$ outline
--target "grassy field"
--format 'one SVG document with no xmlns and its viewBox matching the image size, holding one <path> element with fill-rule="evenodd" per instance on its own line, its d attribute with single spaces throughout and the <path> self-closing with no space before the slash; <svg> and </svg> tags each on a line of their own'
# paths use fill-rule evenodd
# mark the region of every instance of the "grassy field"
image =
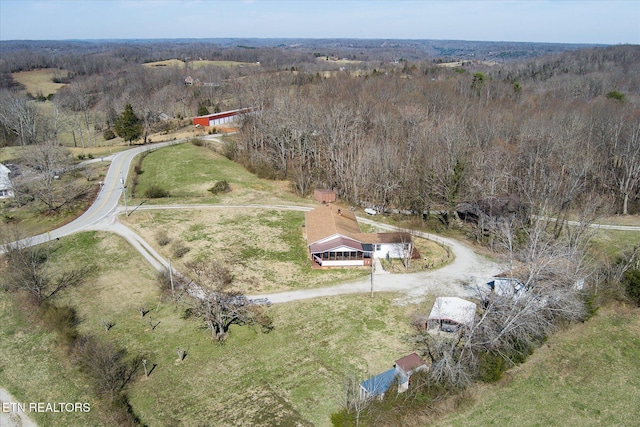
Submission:
<svg viewBox="0 0 640 427">
<path fill-rule="evenodd" d="M 59 303 L 69 303 L 77 308 L 82 319 L 79 330 L 119 343 L 132 353 L 144 353 L 150 364 L 158 364 L 147 379 L 142 374 L 130 391 L 132 405 L 145 423 L 155 426 L 174 425 L 266 425 L 329 425 L 329 414 L 339 408 L 344 377 L 353 371 L 363 378 L 391 367 L 394 360 L 413 350 L 404 337 L 409 331 L 407 317 L 415 307 L 394 305 L 392 295 L 334 297 L 273 306 L 268 309 L 276 328 L 266 335 L 246 327 L 234 327 L 225 346 L 212 343 L 206 330 L 196 321 L 182 319 L 183 310 L 167 302 L 159 303 L 158 290 L 154 282 L 154 272 L 132 248 L 113 234 L 83 233 L 62 239 L 60 248 L 52 253 L 53 267 L 93 264 L 96 269 L 87 282 L 60 295 Z M 22 401 L 64 401 L 78 399 L 100 407 L 80 372 L 64 363 L 64 355 L 51 358 L 56 353 L 53 335 L 41 333 L 29 326 L 15 310 L 12 296 L 0 293 L 0 336 L 8 351 L 0 352 L 0 383 Z M 35 419 L 43 425 L 100 425 L 92 416 L 49 414 Z M 189 350 L 184 362 L 177 361 L 177 347 Z M 115 325 L 108 333 L 102 326 L 101 319 L 110 319 Z M 142 319 L 136 309 L 144 304 L 152 310 Z M 149 320 L 160 322 L 155 330 L 150 329 Z"/>
<path fill-rule="evenodd" d="M 594 251 L 612 259 L 625 251 L 632 250 L 640 241 L 640 231 L 630 231 L 608 230 L 598 230 L 595 235 L 593 241 L 593 245 Z"/>
<path fill-rule="evenodd" d="M 600 309 L 596 316 L 585 323 L 574 326 L 553 336 L 523 365 L 509 372 L 504 380 L 497 384 L 476 387 L 473 392 L 475 402 L 465 409 L 440 421 L 438 426 L 636 426 L 640 417 L 640 324 L 640 310 L 622 307 Z"/>
<path fill-rule="evenodd" d="M 259 64 L 243 62 L 229 61 L 221 61 L 199 60 L 195 60 L 193 61 L 189 61 L 189 66 L 196 69 L 212 66 L 222 67 L 226 68 L 248 66 L 258 66 Z M 158 61 L 144 64 L 145 67 L 153 68 L 156 67 L 174 67 L 185 68 L 185 64 L 184 61 L 176 59 L 169 59 L 171 60 Z"/>
<path fill-rule="evenodd" d="M 66 75 L 65 70 L 51 69 L 37 69 L 39 70 L 25 71 L 11 74 L 14 80 L 25 86 L 25 90 L 35 96 L 41 94 L 45 97 L 50 94 L 55 94 L 60 88 L 65 86 L 67 84 L 58 83 L 54 83 L 53 79 L 57 74 Z"/>
<path fill-rule="evenodd" d="M 136 192 L 135 197 L 148 203 L 158 204 L 175 203 L 196 203 L 200 204 L 217 203 L 227 204 L 231 200 L 236 204 L 262 204 L 285 203 L 300 204 L 300 200 L 290 192 L 288 183 L 284 181 L 271 181 L 258 178 L 237 164 L 207 148 L 187 143 L 165 148 L 148 154 L 144 161 Z M 170 193 L 170 198 L 148 200 L 144 198 L 145 190 L 152 185 L 159 185 Z M 227 180 L 231 187 L 232 192 L 215 196 L 207 190 L 220 180 Z M 129 175 L 129 181 L 135 172 L 131 171 Z"/>
<path fill-rule="evenodd" d="M 361 270 L 353 269 L 315 270 L 311 268 L 302 231 L 304 212 L 263 209 L 224 209 L 142 211 L 127 218 L 127 224 L 135 230 L 161 254 L 172 259 L 175 267 L 184 272 L 184 261 L 212 259 L 222 263 L 233 271 L 238 289 L 248 293 L 272 292 L 321 286 L 354 279 L 369 274 L 369 269 Z M 177 243 L 191 249 L 183 258 L 177 260 L 172 250 Z M 155 237 L 160 230 L 165 230 L 171 242 L 163 247 L 159 246 Z"/>
</svg>

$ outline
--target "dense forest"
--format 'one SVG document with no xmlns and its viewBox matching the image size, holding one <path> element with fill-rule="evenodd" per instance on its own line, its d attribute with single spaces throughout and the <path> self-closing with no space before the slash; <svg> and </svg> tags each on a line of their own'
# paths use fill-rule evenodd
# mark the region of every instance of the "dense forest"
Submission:
<svg viewBox="0 0 640 427">
<path fill-rule="evenodd" d="M 73 132 L 74 144 L 95 145 L 102 131 L 111 129 L 126 104 L 131 104 L 144 122 L 145 135 L 163 125 L 157 116 L 163 112 L 174 118 L 192 117 L 203 107 L 212 110 L 253 106 L 259 110 L 243 123 L 240 142 L 228 147 L 227 154 L 263 176 L 290 179 L 296 192 L 306 196 L 315 186 L 331 187 L 345 200 L 355 205 L 423 213 L 440 210 L 447 221 L 456 217 L 460 203 L 467 202 L 474 217 L 494 210 L 492 200 L 507 196 L 530 211 L 558 216 L 574 210 L 582 212 L 600 209 L 619 214 L 637 213 L 640 182 L 640 74 L 640 48 L 636 46 L 594 47 L 498 64 L 484 61 L 463 62 L 457 67 L 441 67 L 442 58 L 426 57 L 419 61 L 383 61 L 382 56 L 364 61 L 318 61 L 318 52 L 274 46 L 214 45 L 188 42 L 145 43 L 45 42 L 4 43 L 1 67 L 3 87 L 0 97 L 0 119 L 3 144 L 31 144 L 54 138 L 61 132 Z M 56 82 L 67 83 L 55 96 L 19 92 L 10 72 L 48 67 L 58 69 Z M 255 67 L 193 66 L 193 61 L 203 58 L 261 64 Z M 186 67 L 144 67 L 145 62 L 182 57 Z M 32 100 L 49 100 L 55 107 L 52 114 L 37 110 Z M 183 84 L 187 74 L 209 85 L 188 87 Z M 393 45 L 385 51 L 387 56 L 394 52 Z"/>
</svg>

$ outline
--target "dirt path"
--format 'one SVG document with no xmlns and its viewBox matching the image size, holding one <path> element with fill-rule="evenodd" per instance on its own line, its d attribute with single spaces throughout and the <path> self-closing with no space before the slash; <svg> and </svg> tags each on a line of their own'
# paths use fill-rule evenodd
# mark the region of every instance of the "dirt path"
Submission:
<svg viewBox="0 0 640 427">
<path fill-rule="evenodd" d="M 0 388 L 0 404 L 2 408 L 0 411 L 0 427 L 37 427 L 37 424 L 28 417 L 26 413 L 20 411 L 13 405 L 10 403 L 17 403 L 17 400 L 10 395 L 8 391 L 3 388 Z M 6 408 L 9 410 L 5 412 Z"/>
</svg>

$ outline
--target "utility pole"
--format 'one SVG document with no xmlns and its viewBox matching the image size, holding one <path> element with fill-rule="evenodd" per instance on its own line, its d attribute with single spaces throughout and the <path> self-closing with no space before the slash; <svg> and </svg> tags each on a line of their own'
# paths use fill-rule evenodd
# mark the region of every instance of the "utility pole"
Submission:
<svg viewBox="0 0 640 427">
<path fill-rule="evenodd" d="M 121 175 L 120 181 L 122 186 L 122 192 L 124 201 L 125 211 L 125 216 L 128 216 L 127 208 L 126 193 L 126 187 L 124 181 L 124 180 Z"/>
<path fill-rule="evenodd" d="M 371 298 L 373 298 L 373 289 L 374 279 L 375 263 L 375 259 L 372 254 L 371 274 L 370 275 L 371 293 Z"/>
<path fill-rule="evenodd" d="M 172 273 L 171 260 L 172 259 L 168 258 L 169 265 L 170 283 L 171 285 L 172 295 L 175 299 L 174 284 L 173 277 Z"/>
</svg>

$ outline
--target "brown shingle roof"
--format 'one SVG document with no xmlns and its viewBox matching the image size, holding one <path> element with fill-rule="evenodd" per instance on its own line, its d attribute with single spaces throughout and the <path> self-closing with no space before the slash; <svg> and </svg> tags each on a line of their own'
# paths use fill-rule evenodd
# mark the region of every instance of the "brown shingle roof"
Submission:
<svg viewBox="0 0 640 427">
<path fill-rule="evenodd" d="M 359 226 L 355 215 L 352 211 L 333 205 L 322 205 L 306 213 L 305 218 L 307 238 L 308 246 L 328 237 L 338 234 L 344 236 L 362 243 L 372 244 L 379 243 L 403 243 L 412 241 L 412 236 L 408 233 L 403 232 L 381 233 L 362 233 Z"/>
<path fill-rule="evenodd" d="M 404 373 L 408 373 L 417 368 L 421 366 L 426 366 L 426 362 L 418 355 L 415 352 L 409 355 L 395 361 L 395 366 L 401 369 Z"/>
<path fill-rule="evenodd" d="M 361 241 L 356 235 L 362 234 L 359 227 L 357 220 L 353 212 L 333 205 L 322 205 L 306 213 L 305 218 L 308 245 L 335 234 L 339 234 L 356 240 Z"/>
</svg>

